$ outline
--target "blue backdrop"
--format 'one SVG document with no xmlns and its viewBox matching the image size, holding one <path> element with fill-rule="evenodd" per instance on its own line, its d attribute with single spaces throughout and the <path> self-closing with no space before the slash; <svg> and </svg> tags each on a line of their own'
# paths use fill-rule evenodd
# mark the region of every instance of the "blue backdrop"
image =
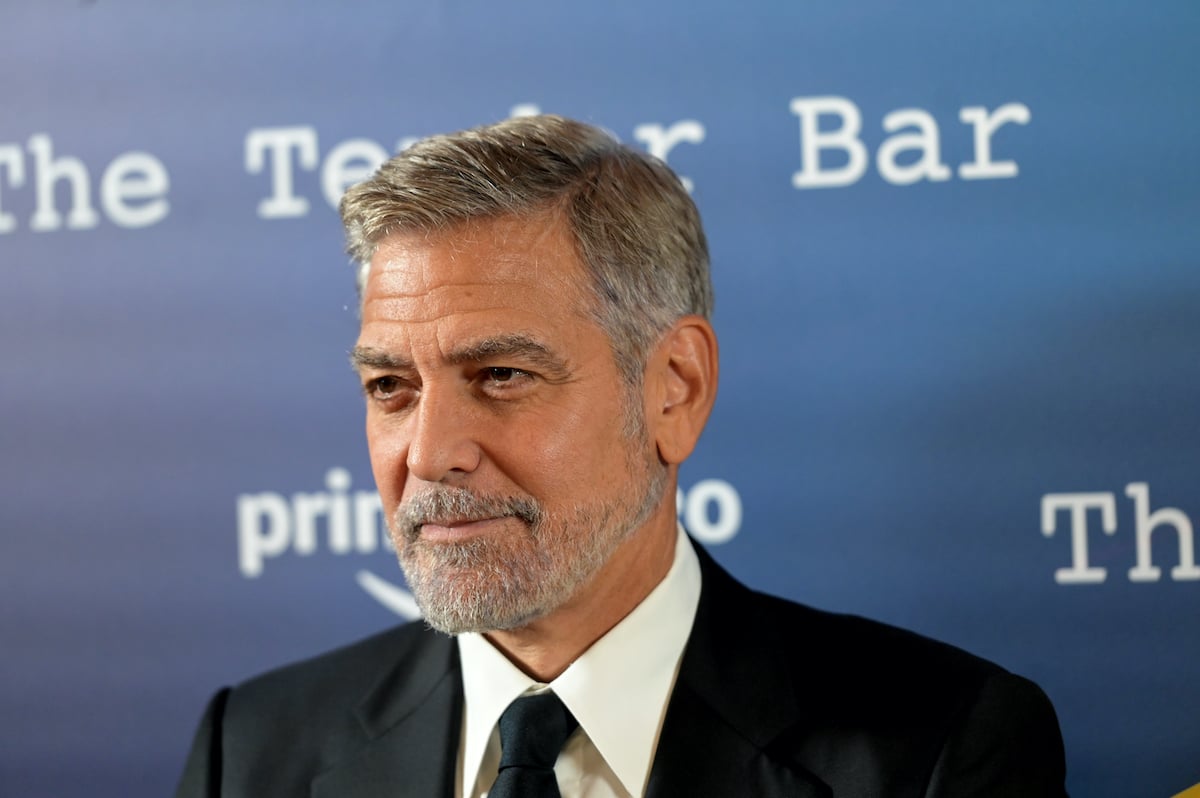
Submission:
<svg viewBox="0 0 1200 798">
<path fill-rule="evenodd" d="M 361 398 L 345 357 L 356 333 L 353 282 L 331 201 L 404 140 L 539 109 L 587 119 L 663 157 L 689 181 L 711 235 L 723 360 L 722 388 L 712 423 L 682 478 L 681 517 L 728 567 L 750 584 L 818 606 L 866 614 L 968 647 L 1040 682 L 1058 707 L 1067 747 L 1069 789 L 1078 796 L 1168 796 L 1200 781 L 1200 577 L 1192 541 L 1200 518 L 1200 261 L 1199 52 L 1200 12 L 1194 2 L 1059 4 L 817 3 L 488 3 L 56 2 L 0 6 L 0 724 L 0 794 L 17 798 L 165 796 L 172 788 L 202 704 L 213 688 L 395 623 L 401 577 L 381 538 L 363 440 Z"/>
</svg>

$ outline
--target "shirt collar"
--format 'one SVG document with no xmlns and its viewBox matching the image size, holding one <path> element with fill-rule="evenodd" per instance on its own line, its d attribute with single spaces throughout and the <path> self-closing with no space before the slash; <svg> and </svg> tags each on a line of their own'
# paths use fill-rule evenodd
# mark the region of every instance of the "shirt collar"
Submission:
<svg viewBox="0 0 1200 798">
<path fill-rule="evenodd" d="M 637 607 L 586 651 L 549 685 L 579 722 L 581 727 L 630 795 L 643 793 L 667 705 L 700 596 L 700 564 L 687 536 L 680 527 L 673 562 L 666 576 Z M 480 634 L 458 635 L 465 702 L 462 784 L 474 785 L 491 732 L 508 704 L 527 690 L 544 687 L 514 666 Z"/>
</svg>

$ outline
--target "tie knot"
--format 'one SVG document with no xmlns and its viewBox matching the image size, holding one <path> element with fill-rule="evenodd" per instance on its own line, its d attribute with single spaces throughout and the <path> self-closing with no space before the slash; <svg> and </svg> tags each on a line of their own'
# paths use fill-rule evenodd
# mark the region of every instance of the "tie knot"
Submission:
<svg viewBox="0 0 1200 798">
<path fill-rule="evenodd" d="M 500 718 L 499 727 L 501 742 L 501 769 L 512 767 L 552 769 L 560 751 L 568 738 L 579 724 L 555 693 L 548 692 L 520 697 L 511 703 Z"/>
</svg>

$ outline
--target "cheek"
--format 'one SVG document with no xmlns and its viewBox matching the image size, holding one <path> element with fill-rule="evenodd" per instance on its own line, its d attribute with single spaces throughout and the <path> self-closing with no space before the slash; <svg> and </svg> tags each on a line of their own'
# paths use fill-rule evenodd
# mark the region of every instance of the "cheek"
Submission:
<svg viewBox="0 0 1200 798">
<path fill-rule="evenodd" d="M 623 417 L 609 408 L 592 404 L 575 411 L 548 412 L 523 420 L 521 427 L 504 436 L 505 443 L 493 450 L 493 461 L 523 488 L 543 500 L 579 501 L 598 491 L 603 492 L 607 486 L 620 483 L 626 472 L 627 451 L 623 433 Z"/>
</svg>

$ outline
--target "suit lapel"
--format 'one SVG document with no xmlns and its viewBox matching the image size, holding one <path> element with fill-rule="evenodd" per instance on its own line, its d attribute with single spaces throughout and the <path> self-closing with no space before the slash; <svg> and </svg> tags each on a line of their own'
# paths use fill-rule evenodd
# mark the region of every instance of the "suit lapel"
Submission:
<svg viewBox="0 0 1200 798">
<path fill-rule="evenodd" d="M 398 794 L 451 798 L 454 789 L 458 743 L 462 719 L 462 691 L 456 646 L 451 638 L 426 631 L 420 644 L 370 689 L 354 712 L 366 739 L 359 751 L 317 777 L 312 784 L 312 798 L 395 798 Z"/>
<path fill-rule="evenodd" d="M 829 788 L 802 768 L 792 768 L 755 744 L 718 714 L 708 700 L 685 685 L 680 685 L 672 696 L 667 718 L 652 768 L 646 794 L 647 798 L 672 798 L 685 795 L 694 798 L 706 796 L 754 796 L 760 798 L 791 796 L 798 798 L 829 798 L 832 794 Z"/>
<path fill-rule="evenodd" d="M 696 546 L 702 569 L 702 589 L 700 602 L 668 709 L 647 790 L 647 797 L 735 795 L 829 797 L 829 787 L 801 766 L 773 754 L 772 744 L 798 725 L 799 709 L 792 676 L 796 663 L 781 659 L 776 641 L 783 630 L 770 628 L 770 621 L 761 617 L 766 605 L 721 569 L 700 547 Z"/>
</svg>

